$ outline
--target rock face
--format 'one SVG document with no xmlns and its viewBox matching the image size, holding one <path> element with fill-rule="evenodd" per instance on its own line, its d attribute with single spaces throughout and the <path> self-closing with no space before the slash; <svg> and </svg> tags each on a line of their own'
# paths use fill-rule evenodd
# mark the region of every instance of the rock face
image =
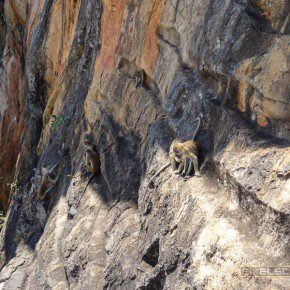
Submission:
<svg viewBox="0 0 290 290">
<path fill-rule="evenodd" d="M 0 0 L 0 187 L 1 207 L 6 213 L 6 220 L 1 231 L 0 289 L 290 289 L 290 277 L 243 277 L 241 267 L 289 266 L 290 162 L 290 5 L 288 0 L 208 0 L 145 0 L 88 0 L 40 1 Z M 192 138 L 198 115 L 203 119 L 197 139 L 201 146 L 201 177 L 194 176 L 185 182 L 168 168 L 157 177 L 152 188 L 146 189 L 149 180 L 160 167 L 168 162 L 168 153 L 171 142 L 176 137 L 185 141 Z M 101 158 L 101 174 L 95 175 L 86 187 L 89 175 L 81 173 L 84 150 L 82 139 L 88 129 L 91 133 Z M 43 201 L 37 198 L 42 172 L 47 167 L 52 170 L 54 183 Z M 143 74 L 145 78 L 138 83 L 135 72 Z"/>
</svg>

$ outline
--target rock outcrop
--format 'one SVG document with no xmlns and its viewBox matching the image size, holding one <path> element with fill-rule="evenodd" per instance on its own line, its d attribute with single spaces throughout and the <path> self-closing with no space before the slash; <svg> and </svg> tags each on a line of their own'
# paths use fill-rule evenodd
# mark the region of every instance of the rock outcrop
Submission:
<svg viewBox="0 0 290 290">
<path fill-rule="evenodd" d="M 7 216 L 1 232 L 0 289 L 290 289 L 289 277 L 276 276 L 258 277 L 243 276 L 242 267 L 289 267 L 290 161 L 290 5 L 288 0 L 245 0 L 233 1 L 171 0 L 88 0 L 40 1 L 0 0 L 0 187 L 1 207 Z M 201 177 L 194 176 L 185 182 L 168 168 L 157 177 L 152 188 L 146 189 L 149 180 L 158 169 L 168 161 L 168 152 L 172 140 L 177 137 L 185 141 L 192 138 L 197 115 L 203 119 L 197 139 L 201 146 Z M 82 139 L 87 129 L 91 131 L 101 157 L 101 174 L 95 176 L 85 189 L 89 176 L 81 173 L 84 149 Z M 43 202 L 36 197 L 43 167 L 55 168 L 55 183 Z M 135 71 L 144 72 L 144 81 L 136 85 Z"/>
</svg>

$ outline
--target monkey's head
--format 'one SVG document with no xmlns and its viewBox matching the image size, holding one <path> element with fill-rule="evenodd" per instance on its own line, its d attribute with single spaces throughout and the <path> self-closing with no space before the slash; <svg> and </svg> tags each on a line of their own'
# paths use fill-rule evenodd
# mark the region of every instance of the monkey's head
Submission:
<svg viewBox="0 0 290 290">
<path fill-rule="evenodd" d="M 87 132 L 84 136 L 83 143 L 85 146 L 91 146 L 93 142 L 92 143 L 93 139 L 92 141 L 92 136 L 88 133 Z"/>
<path fill-rule="evenodd" d="M 123 66 L 123 61 L 122 57 L 121 57 L 117 59 L 116 62 L 117 69 L 121 69 Z"/>
<path fill-rule="evenodd" d="M 53 166 L 50 166 L 42 167 L 41 170 L 42 177 L 47 178 L 52 178 L 54 177 L 56 173 L 55 170 L 57 166 L 57 164 Z"/>
<path fill-rule="evenodd" d="M 44 176 L 48 175 L 50 170 L 51 169 L 47 166 L 43 167 L 41 169 L 41 174 Z"/>
<path fill-rule="evenodd" d="M 181 158 L 183 154 L 182 153 L 182 149 L 180 145 L 180 140 L 176 139 L 173 142 L 173 152 L 174 154 L 177 158 Z"/>
<path fill-rule="evenodd" d="M 142 75 L 141 71 L 139 70 L 138 69 L 135 73 L 135 77 L 136 77 L 140 78 Z"/>
<path fill-rule="evenodd" d="M 141 70 L 137 70 L 135 73 L 135 77 L 138 78 L 140 78 L 138 79 L 144 81 L 145 79 L 145 73 L 143 69 L 139 69 Z"/>
</svg>

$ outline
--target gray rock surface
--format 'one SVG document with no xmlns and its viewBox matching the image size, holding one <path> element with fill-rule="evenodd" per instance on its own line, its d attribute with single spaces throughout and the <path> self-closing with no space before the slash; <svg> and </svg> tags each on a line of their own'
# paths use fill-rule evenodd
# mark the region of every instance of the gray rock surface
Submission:
<svg viewBox="0 0 290 290">
<path fill-rule="evenodd" d="M 290 289 L 290 277 L 246 277 L 242 275 L 242 267 L 289 266 L 290 162 L 290 97 L 289 93 L 290 65 L 290 3 L 285 0 L 241 0 L 237 1 L 223 0 L 156 0 L 152 1 L 120 0 L 10 1 L 0 1 L 0 55 L 7 54 L 0 67 L 0 199 L 7 218 L 0 235 L 0 289 L 262 289 Z M 168 153 L 171 142 L 176 137 L 186 141 L 192 137 L 197 116 L 202 116 L 202 125 L 197 140 L 201 145 L 201 176 L 184 181 L 169 168 L 157 177 L 152 188 L 146 189 L 149 180 L 160 167 L 168 162 Z M 101 173 L 94 177 L 84 192 L 89 175 L 74 176 L 81 172 L 84 149 L 81 138 L 89 127 L 101 157 Z M 56 183 L 44 201 L 36 199 L 40 168 L 57 165 Z M 139 86 L 135 86 L 134 73 L 140 69 L 145 71 L 145 82 Z"/>
</svg>

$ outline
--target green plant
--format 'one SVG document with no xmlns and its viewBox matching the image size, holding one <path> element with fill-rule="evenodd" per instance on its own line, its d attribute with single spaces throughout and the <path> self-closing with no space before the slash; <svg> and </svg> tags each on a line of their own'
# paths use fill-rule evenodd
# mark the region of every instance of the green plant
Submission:
<svg viewBox="0 0 290 290">
<path fill-rule="evenodd" d="M 69 118 L 64 115 L 60 114 L 62 115 L 56 116 L 58 115 L 52 115 L 52 120 L 53 118 L 51 126 L 54 131 L 58 130 L 58 128 L 64 125 L 68 124 Z"/>
<path fill-rule="evenodd" d="M 67 116 L 60 114 L 62 115 L 56 116 L 58 115 L 52 115 L 52 121 L 51 126 L 53 131 L 56 132 L 64 126 L 68 124 L 69 122 L 69 118 Z M 66 136 L 66 132 L 62 130 L 61 134 L 61 138 L 64 143 L 64 141 Z"/>
</svg>

